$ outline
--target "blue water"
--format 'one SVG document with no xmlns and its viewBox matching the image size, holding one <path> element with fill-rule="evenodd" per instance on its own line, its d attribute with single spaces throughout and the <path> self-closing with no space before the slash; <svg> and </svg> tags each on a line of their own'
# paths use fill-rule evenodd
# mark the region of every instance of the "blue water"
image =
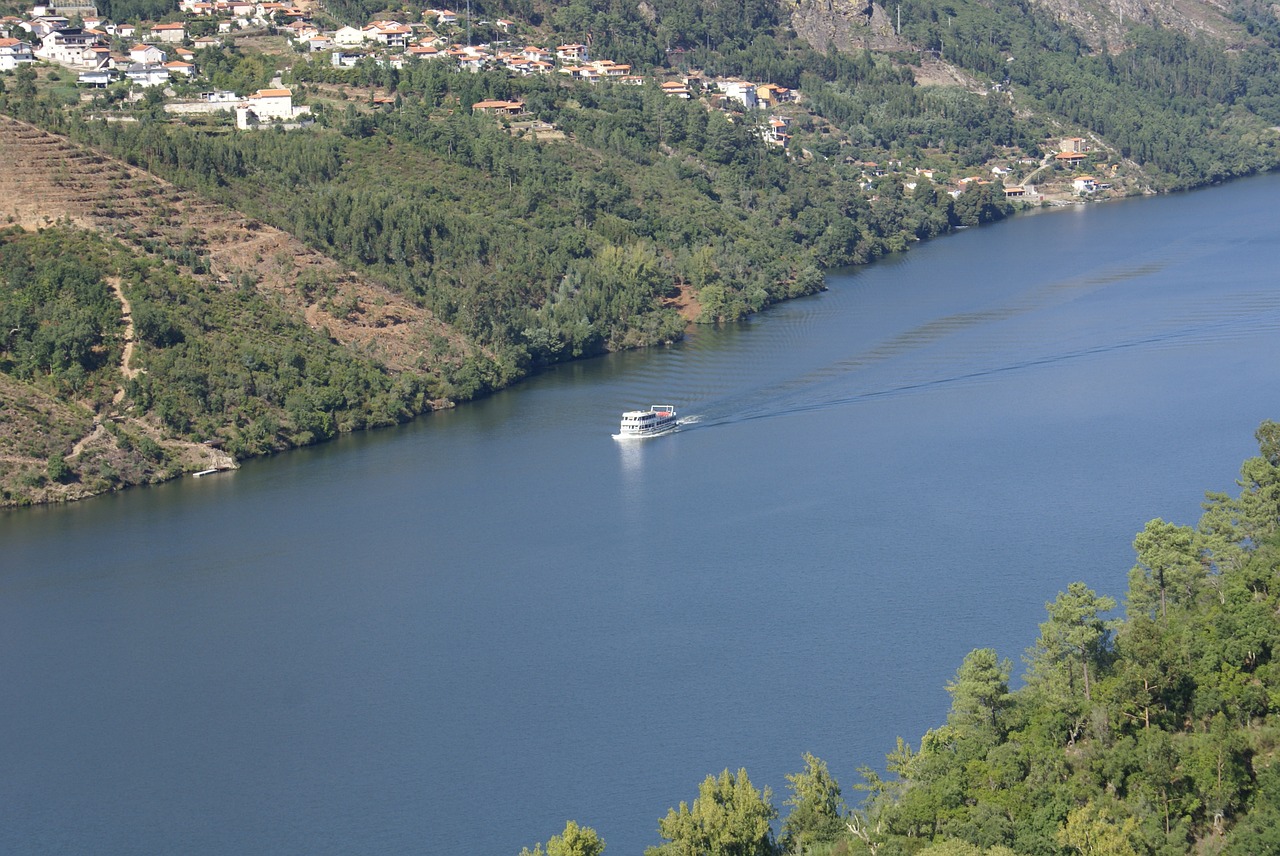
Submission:
<svg viewBox="0 0 1280 856">
<path fill-rule="evenodd" d="M 699 329 L 679 346 L 563 367 L 490 399 L 414 423 L 247 465 L 236 473 L 136 490 L 67 507 L 0 514 L 0 853 L 515 853 L 562 830 L 567 818 L 596 827 L 615 856 L 660 843 L 656 821 L 710 773 L 743 767 L 780 802 L 805 750 L 822 756 L 848 790 L 859 764 L 880 765 L 898 735 L 913 741 L 946 715 L 945 683 L 969 649 L 990 645 L 1017 664 L 1053 596 L 1074 579 L 1121 598 L 1134 534 L 1151 517 L 1194 523 L 1204 489 L 1230 490 L 1260 420 L 1279 417 L 1280 225 L 1272 215 L 1280 178 L 1266 177 L 1204 192 L 1027 216 L 918 247 L 902 257 L 830 279 L 830 290 L 723 330 Z M 621 444 L 611 439 L 621 410 L 673 402 L 691 422 L 670 436 Z"/>
</svg>

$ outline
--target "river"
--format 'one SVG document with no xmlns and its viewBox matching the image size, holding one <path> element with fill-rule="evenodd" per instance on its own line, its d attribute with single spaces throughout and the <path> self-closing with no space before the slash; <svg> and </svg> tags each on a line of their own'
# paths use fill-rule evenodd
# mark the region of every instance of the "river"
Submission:
<svg viewBox="0 0 1280 856">
<path fill-rule="evenodd" d="M 1230 490 L 1259 421 L 1279 417 L 1280 224 L 1273 215 L 1280 177 L 1263 177 L 1201 192 L 1027 216 L 933 242 L 865 269 L 830 276 L 830 289 L 725 329 L 700 329 L 678 346 L 567 365 L 484 401 L 393 428 L 245 465 L 238 472 L 134 490 L 65 507 L 0 513 L 0 746 L 0 851 L 11 854 L 440 853 L 510 854 L 561 831 L 567 818 L 597 828 L 615 856 L 660 843 L 656 821 L 711 773 L 743 767 L 779 804 L 805 750 L 826 759 L 853 799 L 858 765 L 879 766 L 899 735 L 913 742 L 946 716 L 945 683 L 971 648 L 990 645 L 1019 665 L 1050 600 L 1073 579 L 1122 598 L 1134 534 L 1152 517 L 1194 524 L 1204 490 Z M 674 435 L 626 444 L 611 440 L 622 409 L 672 402 L 690 422 Z"/>
</svg>

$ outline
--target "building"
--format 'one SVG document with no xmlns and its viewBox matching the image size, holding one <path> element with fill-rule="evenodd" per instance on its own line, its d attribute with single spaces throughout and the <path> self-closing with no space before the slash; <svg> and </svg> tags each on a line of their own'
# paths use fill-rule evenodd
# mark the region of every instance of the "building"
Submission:
<svg viewBox="0 0 1280 856">
<path fill-rule="evenodd" d="M 332 36 L 332 41 L 334 45 L 341 46 L 355 46 L 363 44 L 367 40 L 367 35 L 364 30 L 350 26 L 344 26 L 335 31 Z"/>
<path fill-rule="evenodd" d="M 577 63 L 586 62 L 589 58 L 589 50 L 586 45 L 576 44 L 559 45 L 556 49 L 556 57 L 560 62 L 573 63 Z"/>
<path fill-rule="evenodd" d="M 174 43 L 180 43 L 185 40 L 186 35 L 185 24 L 180 23 L 169 23 L 157 24 L 152 27 L 151 31 L 153 38 L 161 42 L 173 44 Z"/>
<path fill-rule="evenodd" d="M 118 78 L 119 73 L 108 68 L 90 70 L 81 72 L 78 77 L 77 84 L 93 88 L 104 88 L 108 86 Z"/>
<path fill-rule="evenodd" d="M 770 83 L 756 87 L 757 99 L 763 106 L 770 107 L 795 100 L 794 93 L 790 89 Z"/>
<path fill-rule="evenodd" d="M 0 38 L 0 72 L 14 70 L 21 64 L 34 62 L 35 58 L 30 45 L 15 38 Z"/>
<path fill-rule="evenodd" d="M 133 84 L 143 87 L 161 86 L 168 83 L 170 79 L 169 71 L 162 65 L 151 65 L 135 63 L 124 69 L 125 77 Z"/>
<path fill-rule="evenodd" d="M 33 52 L 36 57 L 71 68 L 96 68 L 99 59 L 93 48 L 98 45 L 97 36 L 77 28 L 67 28 L 54 31 L 45 36 L 39 49 Z"/>
<path fill-rule="evenodd" d="M 723 93 L 726 98 L 737 102 L 747 109 L 755 109 L 758 105 L 757 88 L 750 83 L 742 80 L 721 80 L 716 83 L 717 88 Z"/>
<path fill-rule="evenodd" d="M 279 89 L 261 89 L 235 106 L 237 128 L 244 129 L 254 128 L 263 123 L 277 121 L 285 123 L 291 123 L 310 112 L 310 106 L 294 107 L 292 103 L 292 91 L 286 88 Z"/>
<path fill-rule="evenodd" d="M 403 49 L 408 46 L 412 36 L 412 29 L 406 25 L 388 21 L 376 21 L 362 30 L 366 39 L 391 49 Z"/>
<path fill-rule="evenodd" d="M 160 65 L 167 61 L 167 56 L 165 52 L 154 46 L 143 44 L 137 44 L 132 47 L 129 52 L 129 57 L 132 63 L 144 65 Z"/>
<path fill-rule="evenodd" d="M 511 116 L 519 115 L 525 112 L 525 105 L 523 101 L 488 100 L 474 103 L 472 107 L 473 112 L 487 113 Z"/>
</svg>

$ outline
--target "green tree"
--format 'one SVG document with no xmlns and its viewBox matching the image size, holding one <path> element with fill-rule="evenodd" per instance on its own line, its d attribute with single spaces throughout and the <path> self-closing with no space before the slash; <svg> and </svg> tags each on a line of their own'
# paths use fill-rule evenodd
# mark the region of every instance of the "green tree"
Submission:
<svg viewBox="0 0 1280 856">
<path fill-rule="evenodd" d="M 1139 856 L 1135 843 L 1138 836 L 1138 819 L 1125 815 L 1122 808 L 1091 800 L 1084 805 L 1072 810 L 1058 836 L 1058 842 L 1084 856 Z"/>
<path fill-rule="evenodd" d="M 1275 531 L 1280 521 L 1280 438 L 1280 424 L 1265 420 L 1255 434 L 1261 454 L 1245 461 L 1241 470 L 1241 478 L 1238 482 L 1243 489 L 1238 502 L 1240 517 L 1240 527 L 1244 535 L 1255 545 L 1259 544 Z"/>
<path fill-rule="evenodd" d="M 1218 713 L 1213 718 L 1206 732 L 1196 735 L 1188 763 L 1193 782 L 1202 804 L 1215 829 L 1220 831 L 1226 818 L 1230 817 L 1243 805 L 1249 783 L 1249 768 L 1247 748 L 1243 734 L 1232 727 L 1224 714 Z"/>
<path fill-rule="evenodd" d="M 65 458 L 60 455 L 53 455 L 48 458 L 46 468 L 47 474 L 50 480 L 56 482 L 63 482 L 69 480 L 72 474 L 72 471 Z"/>
<path fill-rule="evenodd" d="M 793 807 L 782 827 L 781 843 L 785 851 L 803 852 L 805 845 L 829 842 L 839 838 L 845 828 L 843 816 L 846 810 L 839 784 L 830 773 L 825 762 L 806 751 L 804 755 L 805 767 L 803 771 L 786 776 L 791 795 L 783 804 Z"/>
<path fill-rule="evenodd" d="M 700 786 L 698 796 L 691 807 L 683 802 L 659 821 L 659 831 L 669 843 L 646 849 L 646 856 L 774 856 L 776 849 L 770 824 L 778 813 L 771 803 L 770 788 L 759 791 L 750 782 L 745 769 L 740 769 L 735 776 L 727 768 L 718 777 L 709 775 Z"/>
<path fill-rule="evenodd" d="M 1097 667 L 1106 651 L 1109 634 L 1106 624 L 1100 614 L 1115 608 L 1114 598 L 1098 595 L 1082 582 L 1074 582 L 1051 603 L 1045 603 L 1050 618 L 1040 625 L 1041 634 L 1031 653 L 1033 675 L 1042 681 L 1064 676 L 1068 694 L 1074 694 L 1076 666 L 1082 674 L 1085 701 L 1091 700 L 1091 666 Z"/>
<path fill-rule="evenodd" d="M 972 650 L 964 659 L 954 679 L 945 686 L 953 699 L 948 722 L 965 731 L 984 730 L 994 738 L 1001 732 L 1001 715 L 1011 702 L 1008 683 L 1013 665 L 1007 660 L 1001 662 L 992 648 Z"/>
<path fill-rule="evenodd" d="M 1141 533 L 1136 536 L 1133 545 L 1139 563 L 1131 570 L 1128 600 L 1130 614 L 1154 614 L 1157 604 L 1161 619 L 1167 620 L 1167 606 L 1171 595 L 1175 603 L 1186 603 L 1197 595 L 1203 571 L 1195 546 L 1195 532 L 1190 527 L 1173 525 L 1158 518 L 1148 522 Z"/>
<path fill-rule="evenodd" d="M 605 848 L 605 843 L 592 827 L 582 827 L 574 821 L 570 819 L 561 835 L 554 836 L 547 842 L 545 856 L 600 856 Z M 519 856 L 544 856 L 544 851 L 539 843 L 531 852 L 528 848 L 523 848 Z"/>
</svg>

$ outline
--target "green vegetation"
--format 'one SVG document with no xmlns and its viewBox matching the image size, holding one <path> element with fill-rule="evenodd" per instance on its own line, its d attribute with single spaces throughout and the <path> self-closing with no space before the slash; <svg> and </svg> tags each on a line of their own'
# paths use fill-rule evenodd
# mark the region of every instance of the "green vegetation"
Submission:
<svg viewBox="0 0 1280 856">
<path fill-rule="evenodd" d="M 704 321 L 731 320 L 822 287 L 821 269 L 865 262 L 954 228 L 997 220 L 1012 211 L 996 188 L 977 184 L 957 200 L 929 184 L 905 195 L 900 178 L 886 175 L 869 188 L 856 156 L 884 151 L 876 145 L 841 146 L 826 125 L 802 118 L 795 136 L 814 148 L 800 160 L 760 142 L 762 116 L 707 109 L 704 103 L 668 98 L 657 87 L 567 86 L 558 76 L 515 79 L 499 72 L 460 76 L 441 63 L 418 63 L 397 71 L 369 60 L 354 69 L 334 69 L 325 61 L 297 61 L 290 74 L 294 82 L 386 89 L 395 93 L 394 108 L 316 104 L 323 126 L 303 134 L 229 135 L 216 128 L 158 122 L 159 113 L 144 104 L 140 123 L 90 122 L 31 92 L 11 96 L 0 108 L 96 146 L 294 233 L 313 246 L 383 280 L 497 356 L 497 384 L 507 383 L 535 367 L 608 350 L 671 341 L 684 329 L 672 303 L 682 289 L 697 300 Z M 844 81 L 823 94 L 824 103 L 858 109 L 846 90 L 857 81 L 862 98 L 911 97 L 912 77 L 885 57 L 823 57 L 791 41 L 785 46 L 748 37 L 757 17 L 735 23 L 743 52 L 732 62 L 797 78 Z M 246 92 L 272 74 L 259 56 L 230 49 L 201 53 L 210 82 Z M 470 113 L 472 103 L 493 97 L 525 99 L 531 114 L 569 138 L 563 142 L 536 140 L 533 132 Z M 965 96 L 951 114 L 967 122 L 990 112 L 982 98 Z M 883 140 L 892 130 L 873 123 L 863 136 Z M 1007 125 L 1011 109 L 1004 103 L 994 112 Z M 974 132 L 953 134 L 968 145 Z"/>
<path fill-rule="evenodd" d="M 116 386 L 116 371 L 121 355 L 120 306 L 103 280 L 108 256 L 106 245 L 89 235 L 68 230 L 51 230 L 33 236 L 12 228 L 0 231 L 0 324 L 6 334 L 0 354 L 0 371 L 61 398 L 82 398 L 99 402 L 109 399 Z"/>
<path fill-rule="evenodd" d="M 447 379 L 407 373 L 394 375 L 374 360 L 334 344 L 252 287 L 217 288 L 207 281 L 184 276 L 172 263 L 137 255 L 94 234 L 60 226 L 31 233 L 14 228 L 0 231 L 0 324 L 8 334 L 0 344 L 0 400 L 6 409 L 0 458 L 0 500 L 6 504 L 78 495 L 169 477 L 181 471 L 180 444 L 216 442 L 237 458 L 325 440 L 339 432 L 402 422 L 429 407 L 429 388 L 450 389 Z M 106 283 L 114 276 L 132 307 L 137 339 L 131 362 L 138 374 L 126 379 L 121 370 L 123 335 L 122 307 Z M 76 457 L 69 456 L 74 442 L 91 434 L 94 411 L 103 417 L 100 440 Z M 70 495 L 41 493 L 51 483 L 76 483 Z"/>
<path fill-rule="evenodd" d="M 603 852 L 605 844 L 593 828 L 587 827 L 580 827 L 575 821 L 569 820 L 563 833 L 552 837 L 547 844 L 545 856 L 597 856 Z M 544 856 L 542 847 L 538 843 L 531 852 L 528 848 L 522 849 L 520 856 Z"/>
<path fill-rule="evenodd" d="M 188 94 L 208 85 L 248 94 L 280 75 L 313 109 L 318 124 L 306 130 L 235 133 L 224 119 L 173 119 L 157 90 L 130 104 L 122 84 L 81 101 L 69 74 L 20 68 L 0 90 L 0 111 L 73 138 L 289 233 L 447 325 L 446 333 L 416 331 L 417 373 L 394 374 L 370 355 L 339 346 L 291 312 L 357 317 L 358 297 L 338 294 L 323 277 L 283 273 L 277 286 L 304 298 L 286 310 L 240 268 L 214 271 L 200 235 L 158 234 L 144 213 L 103 228 L 164 264 L 142 278 L 113 256 L 136 310 L 143 375 L 121 384 L 114 302 L 72 276 L 12 299 L 23 335 L 5 343 L 6 373 L 21 382 L 103 414 L 118 388 L 172 440 L 222 442 L 236 455 L 258 454 L 410 417 L 432 400 L 472 398 L 557 362 L 678 339 L 690 317 L 706 323 L 732 322 L 778 301 L 820 291 L 825 269 L 865 263 L 958 228 L 997 221 L 1014 211 L 997 181 L 960 181 L 1018 161 L 1063 185 L 1071 176 L 1049 158 L 1063 135 L 1086 134 L 1092 148 L 1084 165 L 1127 193 L 1188 187 L 1273 168 L 1280 162 L 1274 128 L 1280 121 L 1280 26 L 1266 7 L 1244 4 L 1231 13 L 1246 40 L 1232 48 L 1159 27 L 1129 26 L 1121 46 L 1093 45 L 1042 7 L 1019 0 L 909 0 L 901 6 L 899 53 L 851 48 L 816 51 L 793 31 L 792 7 L 772 0 L 711 4 L 694 0 L 654 0 L 645 4 L 476 0 L 476 17 L 509 16 L 535 42 L 577 41 L 648 76 L 644 86 L 574 83 L 561 75 L 459 74 L 445 61 L 409 61 L 401 68 L 374 56 L 346 69 L 302 53 L 281 53 L 278 35 L 200 52 L 201 79 L 177 85 Z M 712 79 L 730 74 L 801 90 L 802 102 L 777 108 L 787 119 L 787 146 L 767 144 L 768 112 L 741 109 L 715 92 Z M 1045 642 L 1090 696 L 1096 677 L 1090 647 L 1106 643 L 1079 630 Z M 102 10 L 118 20 L 170 15 L 173 0 L 119 0 Z M 966 86 L 919 86 L 921 67 L 938 56 L 960 71 Z M 363 0 L 327 4 L 327 14 L 354 24 L 388 10 Z M 472 113 L 473 104 L 488 99 L 521 100 L 527 113 L 513 118 Z M 668 97 L 656 81 L 695 69 L 692 100 Z M 1156 584 L 1163 609 L 1183 568 L 1161 565 Z M 216 300 L 205 292 L 210 274 L 234 281 Z M 417 21 L 423 9 L 410 5 L 393 13 Z"/>
<path fill-rule="evenodd" d="M 155 415 L 172 436 L 197 441 L 221 438 L 236 457 L 256 455 L 330 438 L 339 432 L 403 422 L 426 407 L 426 392 L 420 380 L 408 375 L 395 377 L 372 360 L 343 349 L 284 312 L 252 287 L 216 292 L 179 275 L 171 267 L 132 259 L 123 265 L 127 294 L 134 306 L 140 347 L 138 360 L 147 371 L 126 384 L 129 396 L 139 409 Z"/>
<path fill-rule="evenodd" d="M 1275 95 L 1275 47 L 1254 42 L 1237 53 L 1228 53 L 1222 45 L 1171 30 L 1134 26 L 1122 51 L 1097 51 L 1084 44 L 1080 35 L 1053 18 L 1047 9 L 1017 0 L 986 2 L 939 3 L 934 0 L 910 0 L 902 4 L 903 33 L 914 43 L 991 80 L 1011 85 L 1027 108 L 1096 133 L 1113 145 L 1120 157 L 1137 161 L 1150 173 L 1156 189 L 1180 188 L 1276 168 L 1276 136 L 1267 129 L 1280 119 Z"/>
<path fill-rule="evenodd" d="M 691 856 L 702 853 L 723 854 L 735 856 L 771 856 L 776 850 L 770 822 L 778 815 L 771 803 L 771 793 L 767 787 L 762 793 L 752 785 L 744 769 L 735 774 L 726 769 L 718 777 L 708 776 L 699 788 L 699 795 L 690 807 L 683 802 L 659 822 L 659 829 L 668 844 L 647 849 L 646 856 Z"/>
<path fill-rule="evenodd" d="M 341 73 L 321 64 L 302 64 L 293 71 L 297 80 L 379 83 L 396 89 L 399 110 L 324 110 L 326 128 L 303 134 L 224 135 L 153 122 L 65 124 L 72 135 L 297 234 L 312 245 L 383 280 L 497 355 L 508 380 L 532 367 L 608 350 L 667 341 L 679 336 L 684 323 L 668 304 L 680 286 L 696 292 L 706 320 L 731 320 L 822 286 L 819 268 L 861 263 L 953 228 L 998 219 L 1011 209 L 985 185 L 956 200 L 930 189 L 906 197 L 898 179 L 885 179 L 880 202 L 870 203 L 859 187 L 861 169 L 836 160 L 816 159 L 799 168 L 780 150 L 766 150 L 748 116 L 731 118 L 696 103 L 667 98 L 654 87 L 565 88 L 555 79 L 510 80 L 502 74 L 459 75 L 429 62 L 398 72 L 371 64 Z M 468 108 L 485 97 L 523 97 L 540 118 L 569 133 L 576 144 L 545 144 L 521 138 Z"/>
</svg>

